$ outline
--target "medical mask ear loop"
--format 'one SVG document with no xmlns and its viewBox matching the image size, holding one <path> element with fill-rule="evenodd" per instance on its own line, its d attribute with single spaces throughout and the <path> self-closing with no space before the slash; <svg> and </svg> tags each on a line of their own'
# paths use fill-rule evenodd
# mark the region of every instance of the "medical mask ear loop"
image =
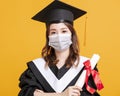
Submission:
<svg viewBox="0 0 120 96">
<path fill-rule="evenodd" d="M 49 46 L 50 47 L 48 53 L 49 55 L 51 51 L 51 48 L 53 47 Z"/>
</svg>

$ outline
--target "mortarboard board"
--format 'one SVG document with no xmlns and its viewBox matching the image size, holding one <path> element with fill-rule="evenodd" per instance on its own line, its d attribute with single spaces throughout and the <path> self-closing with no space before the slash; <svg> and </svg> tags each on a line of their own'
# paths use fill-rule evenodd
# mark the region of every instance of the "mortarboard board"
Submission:
<svg viewBox="0 0 120 96">
<path fill-rule="evenodd" d="M 49 23 L 61 22 L 65 21 L 70 23 L 73 24 L 73 21 L 78 18 L 85 14 L 87 12 L 82 10 L 67 4 L 57 0 L 56 0 L 51 3 L 49 5 L 39 12 L 34 16 L 31 18 L 34 20 L 46 23 L 46 24 Z"/>
</svg>

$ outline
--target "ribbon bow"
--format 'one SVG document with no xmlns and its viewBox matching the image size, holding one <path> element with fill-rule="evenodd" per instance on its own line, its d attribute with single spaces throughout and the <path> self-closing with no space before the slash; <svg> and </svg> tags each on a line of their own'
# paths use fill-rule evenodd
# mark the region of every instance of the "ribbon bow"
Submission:
<svg viewBox="0 0 120 96">
<path fill-rule="evenodd" d="M 92 94 L 97 90 L 93 88 L 88 85 L 88 79 L 90 75 L 91 74 L 93 78 L 95 84 L 98 90 L 101 90 L 103 87 L 104 89 L 104 87 L 99 77 L 99 73 L 95 70 L 92 70 L 91 67 L 90 60 L 88 60 L 84 62 L 84 64 L 86 72 L 86 80 L 85 78 L 86 89 Z"/>
</svg>

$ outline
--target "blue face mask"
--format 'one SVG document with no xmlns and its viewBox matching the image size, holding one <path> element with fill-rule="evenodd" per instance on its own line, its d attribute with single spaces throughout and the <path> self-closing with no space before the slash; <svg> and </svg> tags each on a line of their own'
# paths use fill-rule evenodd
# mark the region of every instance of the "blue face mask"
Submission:
<svg viewBox="0 0 120 96">
<path fill-rule="evenodd" d="M 72 43 L 71 38 L 71 34 L 57 34 L 49 36 L 49 46 L 53 47 L 54 49 L 58 51 L 62 51 L 68 49 Z"/>
</svg>

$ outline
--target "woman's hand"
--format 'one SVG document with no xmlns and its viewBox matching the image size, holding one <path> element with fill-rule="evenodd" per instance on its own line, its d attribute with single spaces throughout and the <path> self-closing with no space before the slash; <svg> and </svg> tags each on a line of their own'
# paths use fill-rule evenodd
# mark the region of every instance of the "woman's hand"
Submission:
<svg viewBox="0 0 120 96">
<path fill-rule="evenodd" d="M 34 95 L 32 96 L 39 96 L 44 92 L 41 90 L 37 89 L 34 91 Z"/>
<path fill-rule="evenodd" d="M 63 93 L 67 94 L 65 95 L 68 96 L 80 96 L 81 95 L 80 92 L 81 91 L 83 90 L 79 87 L 77 86 L 71 86 L 67 88 Z"/>
<path fill-rule="evenodd" d="M 83 90 L 79 87 L 77 86 L 71 86 L 67 88 L 64 92 L 60 93 L 45 93 L 41 90 L 37 89 L 34 91 L 34 96 L 80 96 L 81 95 L 80 92 L 81 91 Z"/>
</svg>

